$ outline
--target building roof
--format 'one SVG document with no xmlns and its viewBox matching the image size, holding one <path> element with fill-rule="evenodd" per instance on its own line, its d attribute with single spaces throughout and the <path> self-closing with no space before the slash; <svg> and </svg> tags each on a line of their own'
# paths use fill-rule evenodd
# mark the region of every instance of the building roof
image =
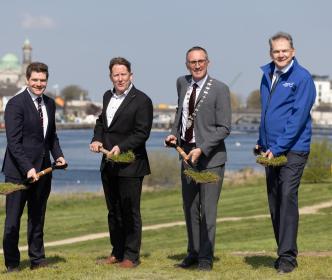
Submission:
<svg viewBox="0 0 332 280">
<path fill-rule="evenodd" d="M 7 53 L 1 58 L 0 63 L 0 70 L 20 70 L 21 68 L 20 63 L 18 58 L 15 54 L 11 53 Z"/>
<path fill-rule="evenodd" d="M 7 96 L 13 96 L 18 92 L 21 90 L 21 89 L 14 85 L 10 85 L 5 87 L 0 87 L 0 97 Z"/>
</svg>

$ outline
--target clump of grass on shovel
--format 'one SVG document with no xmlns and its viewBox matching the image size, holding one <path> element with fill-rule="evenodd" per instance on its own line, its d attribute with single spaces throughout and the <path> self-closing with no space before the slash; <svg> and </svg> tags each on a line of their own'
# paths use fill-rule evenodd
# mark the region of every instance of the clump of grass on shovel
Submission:
<svg viewBox="0 0 332 280">
<path fill-rule="evenodd" d="M 107 157 L 107 159 L 117 163 L 130 163 L 134 161 L 135 159 L 135 154 L 130 150 L 127 152 L 121 153 L 118 155 L 112 155 L 111 157 Z"/>
<path fill-rule="evenodd" d="M 26 186 L 12 183 L 0 183 L 0 194 L 6 195 L 13 192 L 19 190 L 23 190 L 28 188 Z"/>
<path fill-rule="evenodd" d="M 263 165 L 267 166 L 276 167 L 285 165 L 287 162 L 287 157 L 284 155 L 283 155 L 269 159 L 266 157 L 260 155 L 256 157 L 256 162 Z"/>
<path fill-rule="evenodd" d="M 220 180 L 220 177 L 215 173 L 208 171 L 201 171 L 197 170 L 188 157 L 188 156 L 180 146 L 169 141 L 164 141 L 167 146 L 175 148 L 182 158 L 184 162 L 187 167 L 183 172 L 187 177 L 191 178 L 194 182 L 199 183 L 215 183 Z"/>
<path fill-rule="evenodd" d="M 189 169 L 184 170 L 184 174 L 188 177 L 190 178 L 197 183 L 215 183 L 219 181 L 220 177 L 215 173 L 208 171 L 201 171 L 199 172 L 194 170 L 190 168 L 187 168 Z"/>
</svg>

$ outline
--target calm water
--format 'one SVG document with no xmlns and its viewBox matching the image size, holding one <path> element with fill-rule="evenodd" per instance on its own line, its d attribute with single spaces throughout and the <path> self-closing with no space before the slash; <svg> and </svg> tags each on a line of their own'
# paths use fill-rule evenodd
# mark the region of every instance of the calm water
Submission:
<svg viewBox="0 0 332 280">
<path fill-rule="evenodd" d="M 58 134 L 65 157 L 69 164 L 67 171 L 58 170 L 53 173 L 52 190 L 54 192 L 96 191 L 101 190 L 101 183 L 99 169 L 101 155 L 89 152 L 88 146 L 91 140 L 93 132 L 92 130 L 60 130 Z M 252 153 L 252 149 L 256 142 L 257 138 L 257 134 L 242 134 L 232 133 L 226 140 L 226 144 L 228 155 L 228 161 L 226 165 L 226 170 L 238 170 L 247 167 L 258 169 L 262 168 L 255 163 L 255 159 Z M 166 149 L 163 145 L 163 140 L 168 134 L 168 132 L 152 132 L 147 144 L 148 153 L 155 151 L 163 151 L 166 153 L 174 154 L 176 161 L 176 151 L 173 149 Z M 2 165 L 6 144 L 5 133 L 0 133 L 0 164 Z M 1 172 L 0 181 L 4 181 L 4 177 Z"/>
</svg>

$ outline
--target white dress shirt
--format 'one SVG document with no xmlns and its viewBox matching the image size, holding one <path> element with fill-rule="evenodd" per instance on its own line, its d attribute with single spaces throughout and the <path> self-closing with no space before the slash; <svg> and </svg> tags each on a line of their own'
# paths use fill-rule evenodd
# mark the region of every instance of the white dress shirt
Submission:
<svg viewBox="0 0 332 280">
<path fill-rule="evenodd" d="M 109 127 L 113 119 L 116 112 L 127 95 L 131 89 L 133 85 L 131 83 L 127 90 L 123 93 L 121 94 L 113 93 L 112 98 L 111 98 L 106 110 L 107 124 L 108 128 Z"/>
<path fill-rule="evenodd" d="M 182 112 L 182 116 L 181 125 L 182 123 L 181 136 L 182 140 L 186 139 L 185 138 L 186 125 L 188 117 L 189 111 L 189 101 L 191 93 L 193 89 L 193 84 L 196 83 L 197 85 L 196 91 L 196 95 L 195 104 L 202 89 L 207 79 L 207 74 L 204 78 L 197 82 L 196 82 L 192 80 L 190 85 L 187 90 L 183 103 Z M 193 130 L 193 137 L 190 143 L 195 143 L 195 133 Z"/>
<path fill-rule="evenodd" d="M 43 116 L 43 133 L 44 137 L 45 137 L 48 125 L 48 116 L 45 104 L 43 99 L 43 95 L 41 95 L 42 100 L 41 105 Z M 29 90 L 29 88 L 27 88 L 28 91 L 32 99 L 38 113 L 38 105 L 37 98 L 40 97 L 36 95 Z"/>
</svg>

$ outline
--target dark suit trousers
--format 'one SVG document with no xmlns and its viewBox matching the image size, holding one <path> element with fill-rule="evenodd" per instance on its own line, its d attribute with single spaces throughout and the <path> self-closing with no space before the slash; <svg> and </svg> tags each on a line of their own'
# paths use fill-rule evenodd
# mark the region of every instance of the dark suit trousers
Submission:
<svg viewBox="0 0 332 280">
<path fill-rule="evenodd" d="M 213 168 L 207 170 L 213 172 L 214 172 L 222 178 L 218 183 L 204 184 L 197 184 L 183 174 L 184 167 L 182 163 L 181 179 L 182 181 L 182 189 L 183 207 L 185 216 L 188 240 L 188 254 L 190 257 L 211 263 L 213 262 L 215 238 L 216 229 L 217 207 L 221 191 L 223 178 L 225 169 L 225 165 L 220 166 Z"/>
<path fill-rule="evenodd" d="M 296 265 L 296 258 L 298 253 L 297 246 L 297 237 L 299 217 L 298 202 L 298 190 L 303 172 L 309 153 L 301 153 L 289 152 L 287 156 L 288 163 L 284 166 L 275 168 L 269 167 L 266 168 L 267 191 L 270 211 L 276 242 L 278 246 L 278 256 L 288 260 L 294 265 Z"/>
<path fill-rule="evenodd" d="M 108 210 L 108 221 L 110 236 L 110 240 L 113 247 L 112 255 L 121 260 L 126 258 L 136 263 L 139 259 L 139 254 L 141 245 L 142 225 L 140 209 L 140 202 L 143 177 L 121 177 L 108 175 L 106 166 L 102 173 L 102 180 L 105 197 Z"/>
<path fill-rule="evenodd" d="M 51 188 L 51 175 L 42 176 L 39 181 L 31 185 L 28 190 L 20 190 L 6 196 L 6 215 L 3 240 L 3 247 L 6 267 L 11 266 L 18 266 L 20 262 L 20 253 L 18 248 L 20 225 L 20 221 L 26 202 L 28 209 L 28 231 L 27 235 L 28 241 L 28 252 L 31 264 L 37 264 L 45 259 L 44 242 L 43 238 L 44 234 L 43 230 L 44 226 L 46 207 Z M 6 177 L 6 182 L 16 182 L 13 179 Z"/>
</svg>

